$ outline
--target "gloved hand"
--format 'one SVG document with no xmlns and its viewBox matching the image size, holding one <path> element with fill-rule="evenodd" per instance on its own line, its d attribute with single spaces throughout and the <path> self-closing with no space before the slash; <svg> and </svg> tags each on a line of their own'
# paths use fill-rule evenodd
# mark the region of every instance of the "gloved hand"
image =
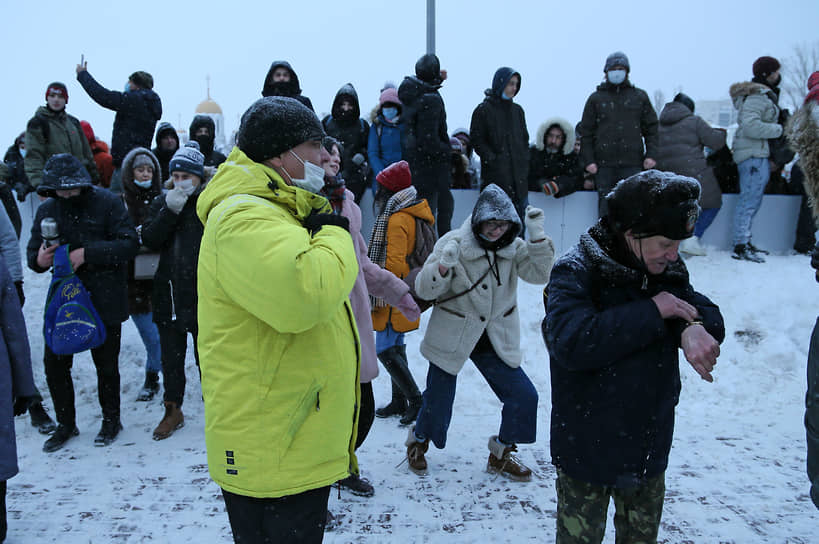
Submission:
<svg viewBox="0 0 819 544">
<path fill-rule="evenodd" d="M 327 225 L 337 226 L 343 228 L 349 232 L 349 220 L 343 216 L 330 213 L 322 213 L 315 209 L 314 208 L 304 221 L 303 226 L 313 235 L 320 230 L 322 226 Z"/>
<path fill-rule="evenodd" d="M 19 280 L 21 281 L 14 282 L 17 292 L 18 295 L 21 308 L 22 308 L 25 302 L 25 297 L 23 287 L 23 280 Z"/>
<path fill-rule="evenodd" d="M 540 241 L 546 238 L 545 231 L 543 223 L 544 219 L 544 211 L 538 208 L 530 205 L 526 207 L 524 221 L 526 229 L 529 232 L 529 241 Z"/>
<path fill-rule="evenodd" d="M 353 163 L 357 166 L 361 166 L 366 160 L 366 158 L 363 154 L 359 153 L 356 153 L 351 159 Z"/>
<path fill-rule="evenodd" d="M 419 319 L 421 314 L 420 309 L 409 291 L 407 291 L 397 304 L 396 307 L 409 321 L 415 321 Z"/>
<path fill-rule="evenodd" d="M 183 192 L 181 188 L 177 188 L 175 187 L 166 193 L 166 205 L 170 211 L 175 214 L 179 214 L 183 208 L 188 199 L 188 195 Z"/>
<path fill-rule="evenodd" d="M 542 184 L 542 188 L 545 194 L 549 196 L 557 194 L 559 190 L 559 187 L 556 182 L 551 180 L 547 180 L 546 182 Z"/>
<path fill-rule="evenodd" d="M 17 182 L 14 187 L 16 193 L 16 197 L 19 202 L 24 202 L 28 193 L 27 187 L 21 182 Z"/>
<path fill-rule="evenodd" d="M 13 409 L 14 416 L 24 415 L 28 410 L 30 406 L 34 403 L 34 397 L 29 397 L 22 396 L 14 398 Z"/>
<path fill-rule="evenodd" d="M 439 263 L 441 265 L 447 268 L 451 268 L 458 264 L 459 260 L 459 247 L 456 241 L 450 240 L 443 248 Z"/>
</svg>

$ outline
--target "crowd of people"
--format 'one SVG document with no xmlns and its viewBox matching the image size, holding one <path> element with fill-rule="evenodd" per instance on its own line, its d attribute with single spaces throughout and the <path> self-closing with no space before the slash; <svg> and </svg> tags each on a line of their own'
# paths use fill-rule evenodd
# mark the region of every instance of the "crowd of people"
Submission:
<svg viewBox="0 0 819 544">
<path fill-rule="evenodd" d="M 163 387 L 164 412 L 151 437 L 163 441 L 184 425 L 185 364 L 188 335 L 192 336 L 205 410 L 205 440 L 211 477 L 221 488 L 235 541 L 321 541 L 330 516 L 327 505 L 332 484 L 366 498 L 376 491 L 361 473 L 355 452 L 364 443 L 375 417 L 394 418 L 409 430 L 403 454 L 412 473 L 426 474 L 429 443 L 445 448 L 459 372 L 470 359 L 503 405 L 499 429 L 488 437 L 487 470 L 515 480 L 528 480 L 533 472 L 513 453 L 536 440 L 538 392 L 522 367 L 517 279 L 545 286 L 542 330 L 551 366 L 551 453 L 557 472 L 557 543 L 602 541 L 609 500 L 614 499 L 617 541 L 657 541 L 680 382 L 679 351 L 705 381 L 711 380 L 725 331 L 718 305 L 693 289 L 679 252 L 705 254 L 699 240 L 720 209 L 726 169 L 715 168 L 708 155 L 728 154 L 741 190 L 734 221 L 734 258 L 762 263 L 765 251 L 751 244 L 750 229 L 770 174 L 800 154 L 805 192 L 818 216 L 817 119 L 819 72 L 808 83 L 810 93 L 792 123 L 778 105 L 779 61 L 765 56 L 753 62 L 753 80 L 730 87 L 739 118 L 731 159 L 724 132 L 695 115 L 695 101 L 681 92 L 657 115 L 646 93 L 632 84 L 628 56 L 616 51 L 603 63 L 604 80 L 590 96 L 577 126 L 558 116 L 542 122 L 531 145 L 523 108 L 516 101 L 523 75 L 508 66 L 497 69 L 467 128 L 448 133 L 445 106 L 439 91 L 447 76 L 435 54 L 423 55 L 400 85 L 385 84 L 367 122 L 352 83 L 338 89 L 328 116 L 318 119 L 290 63 L 274 61 L 264 79 L 262 95 L 242 116 L 236 144 L 227 157 L 214 147 L 215 125 L 209 116 L 194 117 L 184 146 L 171 123 L 161 122 L 162 106 L 149 72 L 134 71 L 123 91 L 105 89 L 79 64 L 76 78 L 95 103 L 116 112 L 110 151 L 87 124 L 66 113 L 68 87 L 55 81 L 0 168 L 1 312 L 5 356 L 0 358 L 1 418 L 30 412 L 32 423 L 46 436 L 43 452 L 56 452 L 78 436 L 71 356 L 44 346 L 43 362 L 56 424 L 50 418 L 32 378 L 30 349 L 20 308 L 25 301 L 19 243 L 22 222 L 14 199 L 38 203 L 26 249 L 27 266 L 36 273 L 49 272 L 61 247 L 89 295 L 105 331 L 104 341 L 90 349 L 97 374 L 102 423 L 94 445 L 111 445 L 121 432 L 119 359 L 122 322 L 132 318 L 146 350 L 145 380 L 136 401 L 151 401 Z M 581 190 L 599 193 L 599 219 L 567 254 L 557 258 L 544 226 L 544 213 L 527 202 L 532 189 L 559 198 Z M 812 496 L 819 508 L 819 350 L 812 339 L 807 418 Z M 411 372 L 405 340 L 431 307 L 419 354 L 430 363 L 423 389 Z M 3 513 L 6 481 L 17 471 L 13 423 L 0 436 Z M 472 214 L 453 229 L 453 188 L 480 190 Z M 390 401 L 377 408 L 371 383 L 378 373 L 379 360 L 393 381 Z M 361 198 L 372 190 L 376 220 L 372 233 L 361 233 Z M 809 208 L 798 247 L 807 252 L 815 245 Z"/>
</svg>

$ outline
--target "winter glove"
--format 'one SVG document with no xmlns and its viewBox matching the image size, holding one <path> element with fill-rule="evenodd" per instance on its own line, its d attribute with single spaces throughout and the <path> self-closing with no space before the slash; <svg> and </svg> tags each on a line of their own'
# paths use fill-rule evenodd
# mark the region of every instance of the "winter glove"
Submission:
<svg viewBox="0 0 819 544">
<path fill-rule="evenodd" d="M 22 308 L 25 302 L 25 297 L 23 287 L 23 282 L 21 279 L 20 281 L 14 282 L 17 292 L 19 299 L 21 309 Z"/>
<path fill-rule="evenodd" d="M 555 195 L 559 191 L 559 187 L 555 181 L 549 180 L 542 184 L 542 188 L 544 192 L 547 196 Z"/>
<path fill-rule="evenodd" d="M 14 398 L 13 411 L 15 416 L 23 415 L 27 412 L 30 406 L 36 402 L 35 397 L 30 397 L 22 396 Z"/>
<path fill-rule="evenodd" d="M 366 161 L 366 157 L 362 154 L 361 153 L 357 153 L 352 157 L 351 161 L 352 159 L 353 164 L 360 167 Z"/>
<path fill-rule="evenodd" d="M 315 209 L 314 208 L 304 221 L 303 225 L 313 236 L 325 225 L 331 225 L 343 228 L 349 232 L 349 221 L 346 217 L 332 213 L 322 213 Z"/>
<path fill-rule="evenodd" d="M 19 202 L 24 202 L 26 199 L 28 193 L 32 191 L 29 190 L 29 186 L 21 182 L 17 182 L 14 186 L 16 193 L 16 197 Z"/>
<path fill-rule="evenodd" d="M 420 309 L 409 291 L 407 291 L 397 304 L 396 307 L 409 321 L 413 322 L 419 319 L 421 314 Z"/>
<path fill-rule="evenodd" d="M 181 188 L 173 188 L 166 194 L 166 205 L 169 210 L 175 214 L 179 214 L 187 201 L 188 197 Z"/>
<path fill-rule="evenodd" d="M 457 265 L 459 261 L 459 247 L 456 241 L 451 240 L 443 247 L 439 263 L 440 265 L 447 268 L 451 268 Z"/>
<path fill-rule="evenodd" d="M 544 211 L 531 205 L 526 207 L 524 221 L 526 229 L 529 233 L 529 241 L 540 241 L 546 239 L 545 231 L 543 223 L 544 219 Z"/>
</svg>

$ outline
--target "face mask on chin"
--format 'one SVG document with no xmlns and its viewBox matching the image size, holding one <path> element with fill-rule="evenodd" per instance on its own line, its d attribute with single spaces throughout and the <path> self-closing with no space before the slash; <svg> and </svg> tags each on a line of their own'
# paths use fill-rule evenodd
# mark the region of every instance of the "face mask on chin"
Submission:
<svg viewBox="0 0 819 544">
<path fill-rule="evenodd" d="M 291 150 L 289 151 L 304 167 L 304 178 L 300 179 L 293 178 L 285 169 L 285 171 L 293 185 L 300 188 L 308 191 L 312 193 L 319 194 L 324 185 L 324 180 L 325 172 L 323 168 L 308 161 L 303 160 Z"/>
<path fill-rule="evenodd" d="M 146 189 L 150 188 L 152 184 L 152 179 L 150 179 L 143 181 L 139 181 L 135 179 L 133 180 L 134 184 L 141 188 Z"/>
</svg>

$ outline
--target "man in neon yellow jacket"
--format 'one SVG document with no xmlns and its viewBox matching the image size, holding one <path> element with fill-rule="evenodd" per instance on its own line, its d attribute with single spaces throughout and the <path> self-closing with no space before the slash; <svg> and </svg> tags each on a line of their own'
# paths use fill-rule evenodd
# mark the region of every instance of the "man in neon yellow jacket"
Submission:
<svg viewBox="0 0 819 544">
<path fill-rule="evenodd" d="M 358 414 L 359 337 L 348 298 L 357 275 L 357 261 L 347 219 L 333 214 L 327 199 L 315 193 L 323 186 L 323 170 L 319 167 L 322 127 L 314 113 L 292 98 L 268 97 L 255 102 L 243 116 L 237 145 L 198 198 L 197 213 L 205 226 L 198 263 L 198 339 L 205 410 L 205 432 L 210 475 L 222 489 L 235 541 L 320 542 L 323 535 L 330 485 L 357 469 L 353 452 Z"/>
</svg>

